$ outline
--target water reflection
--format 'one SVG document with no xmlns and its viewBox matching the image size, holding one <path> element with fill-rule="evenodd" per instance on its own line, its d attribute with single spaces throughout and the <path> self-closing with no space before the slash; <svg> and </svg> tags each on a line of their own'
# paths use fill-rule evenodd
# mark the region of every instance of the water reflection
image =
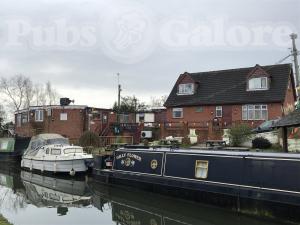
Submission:
<svg viewBox="0 0 300 225">
<path fill-rule="evenodd" d="M 276 223 L 264 221 L 240 215 L 231 211 L 191 202 L 162 196 L 159 195 L 135 190 L 134 192 L 130 189 L 111 187 L 94 183 L 91 183 L 92 188 L 95 192 L 93 196 L 93 204 L 101 210 L 108 204 L 111 204 L 112 219 L 116 224 L 133 225 L 181 225 L 185 224 L 196 225 L 268 225 L 276 224 Z"/>
<path fill-rule="evenodd" d="M 91 204 L 91 193 L 87 187 L 85 182 L 71 179 L 50 177 L 40 175 L 25 171 L 21 171 L 21 177 L 25 190 L 26 194 L 26 198 L 33 204 L 38 207 L 53 207 L 57 208 L 57 212 L 61 215 L 65 215 L 68 211 L 67 207 L 82 207 L 87 206 Z"/>
<path fill-rule="evenodd" d="M 16 225 L 21 224 L 94 224 L 147 225 L 179 225 L 183 224 L 212 225 L 272 225 L 276 223 L 243 216 L 226 210 L 202 205 L 135 190 L 124 188 L 113 187 L 99 184 L 90 180 L 82 179 L 76 180 L 65 177 L 54 177 L 42 175 L 16 169 L 0 168 L 0 212 L 11 222 Z"/>
</svg>

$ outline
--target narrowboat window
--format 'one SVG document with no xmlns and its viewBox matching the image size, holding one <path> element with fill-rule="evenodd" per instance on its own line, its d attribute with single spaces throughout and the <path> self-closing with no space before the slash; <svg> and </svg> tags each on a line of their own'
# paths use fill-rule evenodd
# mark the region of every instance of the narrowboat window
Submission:
<svg viewBox="0 0 300 225">
<path fill-rule="evenodd" d="M 46 154 L 49 154 L 49 148 L 46 149 Z"/>
<path fill-rule="evenodd" d="M 195 167 L 195 177 L 198 178 L 202 179 L 206 179 L 208 174 L 208 161 L 198 160 L 196 160 Z"/>
<path fill-rule="evenodd" d="M 6 140 L 4 139 L 0 141 L 0 149 L 3 150 L 7 150 L 8 148 L 9 140 Z"/>
<path fill-rule="evenodd" d="M 59 149 L 51 149 L 51 154 L 54 155 L 60 155 L 61 154 L 61 150 Z"/>
</svg>

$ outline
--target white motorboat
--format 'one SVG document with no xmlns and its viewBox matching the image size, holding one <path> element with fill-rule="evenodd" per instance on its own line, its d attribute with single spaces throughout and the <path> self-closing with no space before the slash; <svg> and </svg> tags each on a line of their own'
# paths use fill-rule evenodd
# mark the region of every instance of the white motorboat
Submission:
<svg viewBox="0 0 300 225">
<path fill-rule="evenodd" d="M 78 146 L 70 145 L 68 140 L 62 136 L 57 134 L 39 134 L 41 135 L 34 136 L 31 141 L 28 148 L 24 153 L 21 163 L 21 168 L 26 168 L 30 170 L 38 170 L 42 172 L 52 172 L 56 173 L 60 172 L 69 173 L 73 176 L 78 172 L 86 172 L 88 168 L 92 166 L 93 162 L 93 156 L 84 152 L 82 147 Z"/>
</svg>

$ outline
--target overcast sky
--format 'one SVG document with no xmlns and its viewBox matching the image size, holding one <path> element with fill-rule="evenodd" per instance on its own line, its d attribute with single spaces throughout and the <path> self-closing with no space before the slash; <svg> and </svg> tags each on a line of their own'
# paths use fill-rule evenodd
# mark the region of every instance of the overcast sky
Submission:
<svg viewBox="0 0 300 225">
<path fill-rule="evenodd" d="M 291 42 L 289 36 L 290 32 L 300 33 L 300 0 L 294 0 L 181 0 L 113 0 L 107 1 L 93 0 L 2 0 L 0 4 L 0 76 L 10 76 L 21 73 L 40 83 L 50 80 L 61 95 L 75 99 L 75 103 L 101 107 L 111 107 L 117 96 L 117 73 L 120 73 L 120 81 L 122 85 L 122 95 L 134 95 L 147 102 L 151 97 L 168 94 L 179 75 L 184 72 L 194 72 L 255 66 L 255 64 L 266 65 L 275 63 L 289 54 Z M 300 50 L 300 37 L 296 41 Z M 284 61 L 290 63 L 291 59 Z"/>
</svg>

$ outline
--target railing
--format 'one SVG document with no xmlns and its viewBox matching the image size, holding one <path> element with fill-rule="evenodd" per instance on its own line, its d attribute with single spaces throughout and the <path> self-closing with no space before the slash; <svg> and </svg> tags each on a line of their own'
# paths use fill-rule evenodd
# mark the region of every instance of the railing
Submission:
<svg viewBox="0 0 300 225">
<path fill-rule="evenodd" d="M 115 144 L 128 144 L 132 145 L 133 143 L 133 136 L 100 136 L 100 147 L 104 147 L 109 146 Z"/>
</svg>

